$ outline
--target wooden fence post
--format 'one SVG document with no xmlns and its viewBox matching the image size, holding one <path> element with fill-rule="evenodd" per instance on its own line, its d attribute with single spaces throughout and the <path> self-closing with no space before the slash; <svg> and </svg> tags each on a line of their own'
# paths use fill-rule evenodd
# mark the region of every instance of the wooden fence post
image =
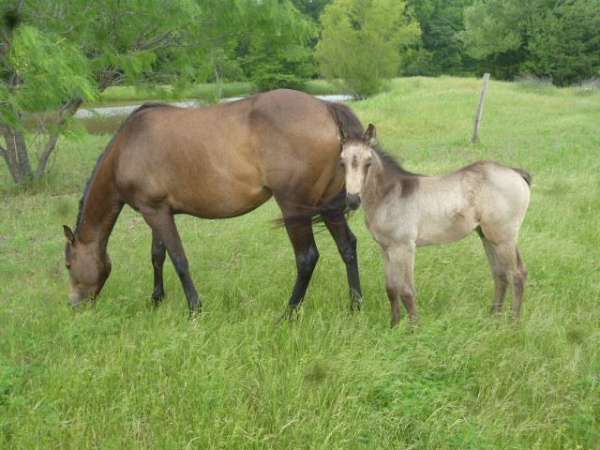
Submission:
<svg viewBox="0 0 600 450">
<path fill-rule="evenodd" d="M 471 142 L 473 144 L 479 143 L 479 132 L 481 124 L 481 118 L 482 120 L 484 106 L 485 98 L 487 92 L 488 84 L 490 77 L 490 73 L 485 73 L 483 79 L 483 85 L 477 110 L 475 120 L 474 130 Z"/>
</svg>

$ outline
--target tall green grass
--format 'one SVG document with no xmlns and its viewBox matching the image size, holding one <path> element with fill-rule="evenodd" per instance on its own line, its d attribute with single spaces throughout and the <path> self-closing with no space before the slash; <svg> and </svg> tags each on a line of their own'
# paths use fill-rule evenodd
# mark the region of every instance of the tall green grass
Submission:
<svg viewBox="0 0 600 450">
<path fill-rule="evenodd" d="M 418 249 L 416 278 L 422 323 L 416 330 L 405 325 L 391 331 L 380 252 L 364 226 L 361 211 L 350 222 L 357 236 L 366 307 L 360 314 L 349 313 L 344 267 L 326 230 L 316 233 L 321 256 L 299 321 L 279 324 L 294 278 L 294 259 L 285 232 L 271 228 L 278 211 L 272 202 L 252 213 L 233 220 L 213 221 L 182 217 L 177 219 L 196 283 L 206 302 L 200 320 L 188 322 L 184 296 L 171 264 L 165 265 L 167 300 L 156 312 L 151 308 L 150 232 L 139 215 L 126 208 L 117 224 L 109 246 L 114 270 L 96 306 L 76 313 L 67 306 L 67 278 L 63 265 L 62 223 L 73 224 L 82 187 L 109 136 L 96 136 L 62 142 L 50 177 L 34 190 L 20 193 L 10 190 L 6 172 L 1 168 L 0 267 L 0 449 L 150 449 L 219 448 L 596 449 L 600 440 L 600 279 L 597 272 L 600 259 L 600 97 L 567 90 L 529 90 L 515 84 L 491 82 L 478 147 L 468 144 L 480 86 L 479 80 L 418 78 L 394 81 L 392 92 L 352 105 L 365 123 L 376 123 L 382 144 L 411 170 L 438 175 L 478 159 L 494 159 L 530 170 L 534 176 L 531 207 L 521 233 L 521 249 L 531 275 L 520 324 L 487 316 L 493 290 L 486 259 L 476 235 L 453 245 Z"/>
</svg>

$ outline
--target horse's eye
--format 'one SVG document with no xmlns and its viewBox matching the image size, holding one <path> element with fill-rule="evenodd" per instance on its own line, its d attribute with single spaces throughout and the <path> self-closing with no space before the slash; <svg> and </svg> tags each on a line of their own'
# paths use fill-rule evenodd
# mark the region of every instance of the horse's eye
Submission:
<svg viewBox="0 0 600 450">
<path fill-rule="evenodd" d="M 66 269 L 69 270 L 70 270 L 71 265 L 69 264 L 65 264 Z"/>
</svg>

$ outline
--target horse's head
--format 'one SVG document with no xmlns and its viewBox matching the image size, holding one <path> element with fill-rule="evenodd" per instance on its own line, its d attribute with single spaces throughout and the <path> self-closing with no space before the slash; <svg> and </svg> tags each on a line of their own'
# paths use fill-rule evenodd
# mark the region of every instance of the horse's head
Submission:
<svg viewBox="0 0 600 450">
<path fill-rule="evenodd" d="M 360 206 L 364 186 L 364 182 L 373 162 L 378 160 L 373 148 L 377 145 L 375 128 L 373 124 L 369 124 L 368 128 L 360 139 L 353 139 L 344 142 L 341 154 L 341 162 L 345 169 L 345 181 L 347 197 L 347 203 L 350 208 L 354 210 Z"/>
<path fill-rule="evenodd" d="M 98 295 L 110 273 L 111 269 L 111 264 L 110 259 L 106 253 L 100 251 L 97 244 L 89 244 L 79 241 L 67 225 L 63 226 L 65 236 L 67 240 L 65 251 L 65 264 L 70 276 L 70 290 L 69 299 L 72 306 L 76 306 L 87 300 L 93 299 Z"/>
</svg>

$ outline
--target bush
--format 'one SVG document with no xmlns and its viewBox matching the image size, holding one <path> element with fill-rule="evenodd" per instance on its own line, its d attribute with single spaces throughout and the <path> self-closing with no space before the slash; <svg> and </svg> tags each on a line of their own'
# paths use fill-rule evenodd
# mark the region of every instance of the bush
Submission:
<svg viewBox="0 0 600 450">
<path fill-rule="evenodd" d="M 412 44 L 416 43 L 421 35 L 418 23 L 410 20 L 406 13 L 406 3 L 401 0 L 336 0 L 326 8 L 321 18 L 322 26 L 322 37 L 317 47 L 316 56 L 322 74 L 334 83 L 339 82 L 357 98 L 363 98 L 374 94 L 384 89 L 389 79 L 399 74 L 403 56 Z"/>
</svg>

